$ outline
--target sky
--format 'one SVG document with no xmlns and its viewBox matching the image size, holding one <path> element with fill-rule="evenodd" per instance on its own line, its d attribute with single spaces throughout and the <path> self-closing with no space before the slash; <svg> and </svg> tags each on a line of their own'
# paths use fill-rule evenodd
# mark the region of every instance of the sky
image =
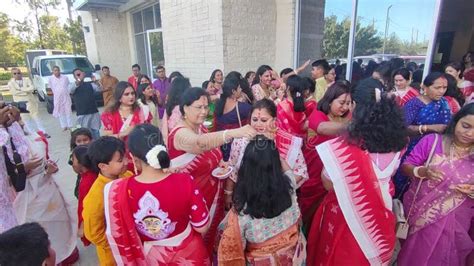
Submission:
<svg viewBox="0 0 474 266">
<path fill-rule="evenodd" d="M 387 9 L 392 4 L 389 14 L 390 20 L 388 36 L 394 31 L 400 39 L 410 41 L 412 37 L 412 31 L 414 32 L 413 36 L 414 40 L 418 30 L 418 41 L 429 38 L 433 17 L 436 0 L 359 0 L 357 12 L 357 16 L 362 18 L 361 23 L 364 25 L 370 25 L 374 24 L 378 32 L 383 36 L 385 28 Z M 352 4 L 352 0 L 326 0 L 325 12 L 325 16 L 336 15 L 338 19 L 342 19 L 347 16 L 351 17 Z"/>
<path fill-rule="evenodd" d="M 362 25 L 369 25 L 374 24 L 379 33 L 383 36 L 385 27 L 386 15 L 387 9 L 389 5 L 393 5 L 390 11 L 390 21 L 388 35 L 394 32 L 403 40 L 412 40 L 412 30 L 414 39 L 418 30 L 418 42 L 428 38 L 431 28 L 435 2 L 437 0 L 359 0 L 358 12 L 357 16 L 362 17 Z M 0 12 L 8 13 L 10 17 L 18 20 L 22 20 L 28 16 L 33 20 L 32 13 L 25 4 L 21 5 L 17 4 L 15 0 L 0 0 Z M 347 16 L 351 17 L 352 0 L 326 0 L 325 12 L 325 16 L 336 15 L 341 20 Z M 50 14 L 59 17 L 61 22 L 65 23 L 67 19 L 66 2 L 62 0 L 60 6 L 55 10 L 51 9 Z"/>
</svg>

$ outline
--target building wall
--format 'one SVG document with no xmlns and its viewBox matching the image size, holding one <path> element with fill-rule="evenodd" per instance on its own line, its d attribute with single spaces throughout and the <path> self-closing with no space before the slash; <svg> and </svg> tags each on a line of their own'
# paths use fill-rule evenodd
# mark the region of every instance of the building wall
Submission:
<svg viewBox="0 0 474 266">
<path fill-rule="evenodd" d="M 224 60 L 225 72 L 236 70 L 244 74 L 250 70 L 255 71 L 259 65 L 266 64 L 273 66 L 275 62 L 276 46 L 276 30 L 277 12 L 275 0 L 261 0 L 257 1 L 251 0 L 224 0 L 222 9 L 224 52 Z"/>
<path fill-rule="evenodd" d="M 222 9 L 222 4 L 221 0 L 193 0 L 189 1 L 181 0 L 169 0 L 160 2 L 163 33 L 163 39 L 165 62 L 168 74 L 178 69 L 184 75 L 190 78 L 192 86 L 200 86 L 203 81 L 208 78 L 214 69 L 224 67 L 223 50 Z"/>
<path fill-rule="evenodd" d="M 83 26 L 90 26 L 90 32 L 84 32 L 89 60 L 94 64 L 106 65 L 110 67 L 111 73 L 120 80 L 126 80 L 130 73 L 130 67 L 132 64 L 132 51 L 129 40 L 131 37 L 126 14 L 114 10 L 98 8 L 91 11 L 80 11 L 79 13 L 83 19 Z"/>
<path fill-rule="evenodd" d="M 294 63 L 295 47 L 294 42 L 295 34 L 296 0 L 276 0 L 277 13 L 276 28 L 276 41 L 275 60 L 274 67 L 278 72 L 284 68 L 289 67 L 294 67 Z"/>
</svg>

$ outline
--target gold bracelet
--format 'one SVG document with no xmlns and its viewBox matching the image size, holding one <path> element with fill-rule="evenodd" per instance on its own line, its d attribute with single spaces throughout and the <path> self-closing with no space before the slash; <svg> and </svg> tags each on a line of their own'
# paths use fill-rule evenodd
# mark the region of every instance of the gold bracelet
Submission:
<svg viewBox="0 0 474 266">
<path fill-rule="evenodd" d="M 422 135 L 423 135 L 422 129 L 423 125 L 419 125 L 418 130 L 419 134 Z"/>
</svg>

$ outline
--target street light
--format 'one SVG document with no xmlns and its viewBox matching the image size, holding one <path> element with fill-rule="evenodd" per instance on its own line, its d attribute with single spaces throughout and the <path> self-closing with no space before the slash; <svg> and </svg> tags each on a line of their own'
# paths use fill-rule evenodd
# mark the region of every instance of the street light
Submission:
<svg viewBox="0 0 474 266">
<path fill-rule="evenodd" d="M 382 54 L 385 54 L 385 50 L 386 46 L 387 36 L 389 25 L 390 20 L 389 19 L 389 12 L 391 8 L 394 5 L 390 5 L 387 9 L 386 20 L 385 30 L 384 37 L 383 47 Z"/>
</svg>

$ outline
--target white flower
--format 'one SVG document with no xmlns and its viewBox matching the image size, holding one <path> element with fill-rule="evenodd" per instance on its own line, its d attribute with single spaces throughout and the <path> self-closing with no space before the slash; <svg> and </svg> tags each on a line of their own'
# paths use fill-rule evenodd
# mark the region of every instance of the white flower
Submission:
<svg viewBox="0 0 474 266">
<path fill-rule="evenodd" d="M 196 209 L 197 211 L 197 205 L 193 205 L 191 209 L 195 211 Z"/>
<path fill-rule="evenodd" d="M 162 168 L 159 162 L 158 158 L 158 154 L 162 151 L 167 151 L 165 146 L 161 145 L 155 145 L 151 150 L 147 152 L 146 157 L 147 163 L 152 167 L 156 169 L 160 169 Z"/>
</svg>

